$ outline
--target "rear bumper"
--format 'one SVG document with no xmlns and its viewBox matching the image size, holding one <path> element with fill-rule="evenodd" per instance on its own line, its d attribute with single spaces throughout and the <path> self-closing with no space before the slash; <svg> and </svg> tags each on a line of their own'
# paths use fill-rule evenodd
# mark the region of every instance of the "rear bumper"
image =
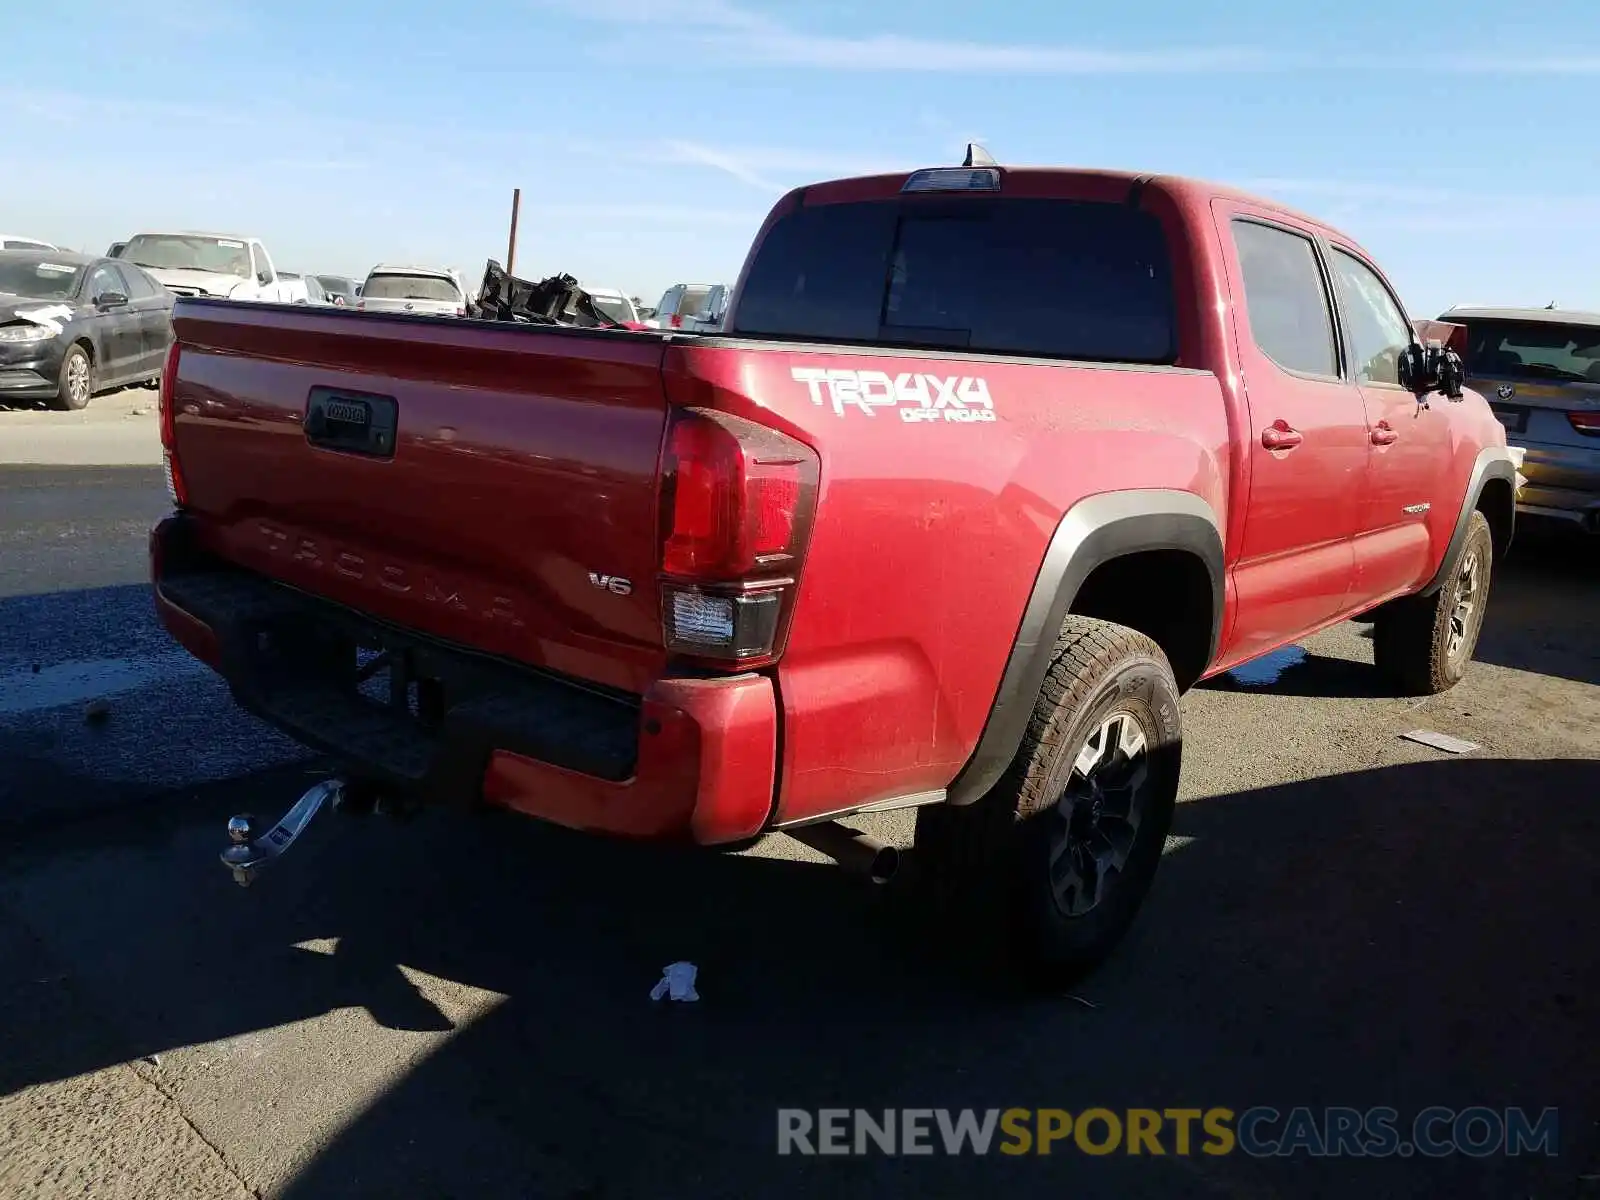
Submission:
<svg viewBox="0 0 1600 1200">
<path fill-rule="evenodd" d="M 771 813 L 775 780 L 777 709 L 772 682 L 764 676 L 662 678 L 642 696 L 622 695 L 446 644 L 387 625 L 203 555 L 185 519 L 173 516 L 152 530 L 150 547 L 156 611 L 173 638 L 222 675 L 239 704 L 297 741 L 330 757 L 347 773 L 432 803 L 502 806 L 577 829 L 631 837 L 690 840 L 705 844 L 737 841 L 760 833 Z M 396 667 L 360 682 L 357 665 L 379 656 Z"/>
<path fill-rule="evenodd" d="M 1528 481 L 1517 497 L 1519 510 L 1530 515 L 1562 520 L 1577 524 L 1591 532 L 1600 533 L 1600 445 L 1571 447 L 1534 443 L 1523 443 L 1526 453 L 1522 470 Z"/>
</svg>

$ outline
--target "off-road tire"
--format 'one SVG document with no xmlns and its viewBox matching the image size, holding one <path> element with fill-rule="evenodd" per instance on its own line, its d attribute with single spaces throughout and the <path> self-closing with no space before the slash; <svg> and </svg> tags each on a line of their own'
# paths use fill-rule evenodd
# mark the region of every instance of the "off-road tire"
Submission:
<svg viewBox="0 0 1600 1200">
<path fill-rule="evenodd" d="M 918 876 L 941 912 L 954 918 L 945 928 L 970 932 L 983 942 L 1003 941 L 1005 962 L 1029 984 L 1055 989 L 1099 965 L 1125 936 L 1150 888 L 1170 829 L 1177 794 L 1182 744 L 1178 688 L 1166 657 L 1154 642 L 1134 630 L 1101 620 L 1069 615 L 1058 638 L 1049 669 L 1019 751 L 1005 775 L 987 795 L 968 806 L 937 805 L 918 810 L 915 851 Z M 1061 802 L 1076 759 L 1115 713 L 1134 718 L 1145 741 L 1144 782 L 1138 790 L 1141 811 L 1124 867 L 1107 886 L 1099 904 L 1083 914 L 1069 915 L 1051 884 L 1051 858 L 1069 826 Z"/>
<path fill-rule="evenodd" d="M 59 410 L 76 411 L 85 408 L 93 395 L 95 388 L 93 357 L 82 343 L 75 343 L 67 349 L 63 358 L 58 379 L 58 388 L 55 405 Z M 79 368 L 75 365 L 81 360 L 83 374 L 81 387 L 74 386 L 75 373 Z"/>
<path fill-rule="evenodd" d="M 1459 683 L 1471 661 L 1485 614 L 1493 568 L 1493 537 L 1483 512 L 1473 511 L 1461 552 L 1443 585 L 1431 595 L 1407 597 L 1388 606 L 1374 618 L 1373 639 L 1375 667 L 1404 695 L 1431 695 L 1444 692 Z M 1471 605 L 1464 618 L 1459 611 L 1464 602 Z"/>
</svg>

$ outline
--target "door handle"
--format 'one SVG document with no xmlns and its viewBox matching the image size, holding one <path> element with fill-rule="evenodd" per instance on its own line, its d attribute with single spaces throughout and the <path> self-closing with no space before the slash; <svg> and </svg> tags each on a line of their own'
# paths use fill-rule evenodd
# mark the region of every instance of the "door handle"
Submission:
<svg viewBox="0 0 1600 1200">
<path fill-rule="evenodd" d="M 1303 439 L 1302 434 L 1288 425 L 1284 420 L 1278 420 L 1262 431 L 1261 440 L 1263 447 L 1269 450 L 1282 450 L 1291 449 L 1301 444 Z"/>
<path fill-rule="evenodd" d="M 1381 446 L 1390 445 L 1398 439 L 1398 433 L 1384 421 L 1380 421 L 1377 426 L 1372 429 L 1370 436 L 1372 444 Z"/>
</svg>

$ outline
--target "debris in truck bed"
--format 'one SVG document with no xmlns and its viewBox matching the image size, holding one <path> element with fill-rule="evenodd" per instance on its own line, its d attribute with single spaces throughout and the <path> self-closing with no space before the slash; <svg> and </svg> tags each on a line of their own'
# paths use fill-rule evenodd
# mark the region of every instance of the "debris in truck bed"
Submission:
<svg viewBox="0 0 1600 1200">
<path fill-rule="evenodd" d="M 510 275 L 495 259 L 487 262 L 482 283 L 477 296 L 470 306 L 469 315 L 478 319 L 593 328 L 622 328 L 619 324 L 601 311 L 573 277 L 565 274 L 552 275 L 536 283 Z"/>
</svg>

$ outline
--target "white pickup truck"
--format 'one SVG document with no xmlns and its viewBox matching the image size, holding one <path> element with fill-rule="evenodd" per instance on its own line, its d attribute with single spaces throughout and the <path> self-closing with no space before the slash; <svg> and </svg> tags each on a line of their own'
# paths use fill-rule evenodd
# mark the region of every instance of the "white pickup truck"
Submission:
<svg viewBox="0 0 1600 1200">
<path fill-rule="evenodd" d="M 702 284 L 694 285 L 680 283 L 672 286 L 664 293 L 653 316 L 645 324 L 651 328 L 679 330 L 689 332 L 712 332 L 719 328 L 728 299 L 730 290 L 725 284 Z"/>
<path fill-rule="evenodd" d="M 172 292 L 180 296 L 198 296 L 238 300 L 289 303 L 299 298 L 297 291 L 279 275 L 262 241 L 252 237 L 196 232 L 144 232 L 130 237 L 118 257 L 142 267 Z"/>
</svg>

